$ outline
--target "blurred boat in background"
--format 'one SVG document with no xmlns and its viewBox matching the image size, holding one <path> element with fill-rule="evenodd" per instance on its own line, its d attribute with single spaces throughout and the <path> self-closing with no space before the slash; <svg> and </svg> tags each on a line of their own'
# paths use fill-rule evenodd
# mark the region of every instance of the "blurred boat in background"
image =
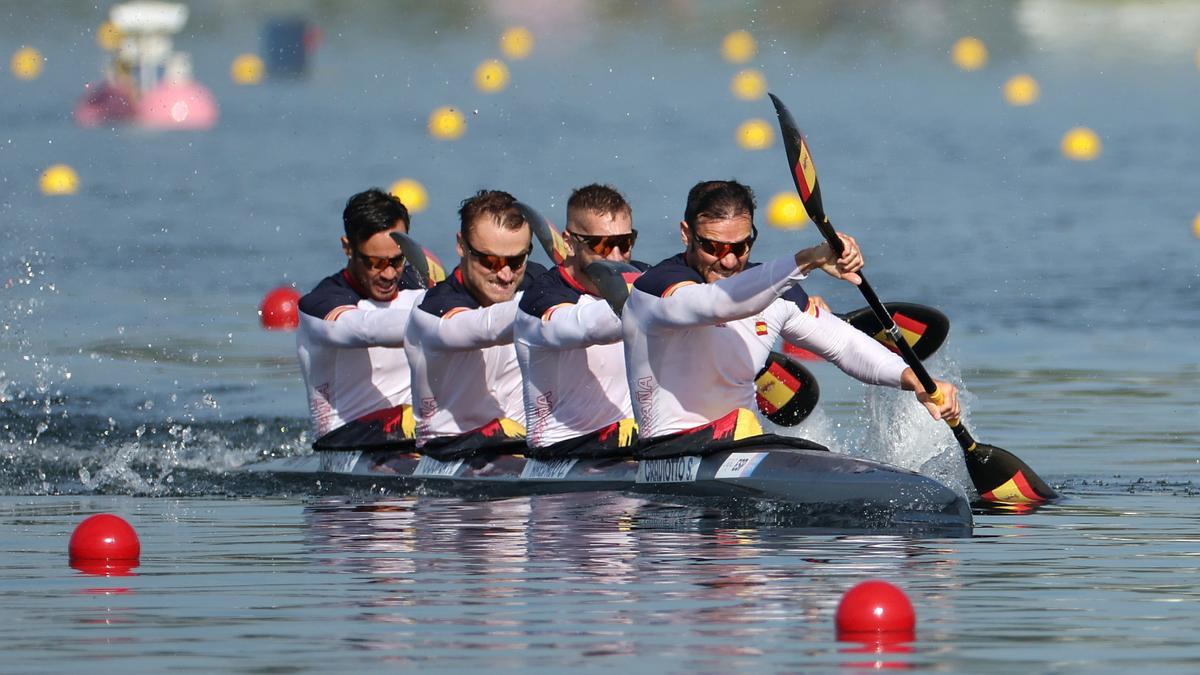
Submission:
<svg viewBox="0 0 1200 675">
<path fill-rule="evenodd" d="M 75 107 L 74 118 L 81 127 L 95 127 L 121 123 L 130 123 L 149 129 L 176 129 L 199 130 L 212 128 L 218 120 L 218 107 L 209 89 L 193 80 L 190 55 L 173 49 L 171 36 L 181 31 L 188 18 L 188 7 L 181 4 L 152 1 L 136 1 L 114 5 L 110 12 L 110 21 L 119 35 L 119 42 L 106 69 L 104 81 L 87 85 L 88 90 Z"/>
</svg>

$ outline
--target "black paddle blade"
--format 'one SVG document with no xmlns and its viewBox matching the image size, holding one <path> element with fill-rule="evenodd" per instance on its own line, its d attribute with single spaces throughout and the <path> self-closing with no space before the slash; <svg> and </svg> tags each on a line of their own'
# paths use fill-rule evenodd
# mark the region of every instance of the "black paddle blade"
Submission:
<svg viewBox="0 0 1200 675">
<path fill-rule="evenodd" d="M 776 111 L 786 152 L 789 169 L 803 204 L 809 217 L 827 238 L 826 229 L 833 233 L 823 207 L 820 188 L 814 164 L 806 142 L 790 112 L 780 99 L 773 94 L 769 94 Z"/>
<path fill-rule="evenodd" d="M 631 265 L 607 260 L 597 260 L 587 266 L 585 270 L 588 275 L 596 284 L 601 295 L 609 304 L 615 314 L 620 315 L 634 281 L 642 272 Z"/>
<path fill-rule="evenodd" d="M 430 288 L 445 278 L 445 272 L 438 259 L 422 248 L 416 240 L 403 233 L 393 232 L 389 236 L 397 243 L 408 264 L 414 271 L 421 285 Z"/>
<path fill-rule="evenodd" d="M 522 202 L 517 202 L 516 206 L 522 213 L 525 219 L 530 225 L 533 233 L 552 262 L 556 265 L 561 265 L 565 260 L 568 254 L 567 248 L 564 240 L 560 233 L 536 209 Z"/>
<path fill-rule="evenodd" d="M 985 444 L 978 444 L 975 448 L 965 453 L 965 461 L 971 480 L 979 494 L 981 502 L 996 504 L 1015 505 L 1034 504 L 1057 499 L 1059 495 L 1036 474 L 1032 469 L 1016 456 L 1002 448 Z"/>
<path fill-rule="evenodd" d="M 894 322 L 900 329 L 903 336 L 922 362 L 933 355 L 945 341 L 949 330 L 949 320 L 944 314 L 935 308 L 914 303 L 898 302 L 887 302 L 886 306 Z M 870 307 L 864 307 L 841 317 L 860 331 L 870 335 L 893 351 L 899 354 L 899 349 L 886 333 L 882 324 Z"/>
<path fill-rule="evenodd" d="M 819 386 L 814 376 L 804 366 L 790 358 L 777 352 L 771 352 L 764 367 L 755 378 L 757 405 L 766 418 L 779 426 L 796 426 L 809 416 L 816 406 L 819 399 Z"/>
</svg>

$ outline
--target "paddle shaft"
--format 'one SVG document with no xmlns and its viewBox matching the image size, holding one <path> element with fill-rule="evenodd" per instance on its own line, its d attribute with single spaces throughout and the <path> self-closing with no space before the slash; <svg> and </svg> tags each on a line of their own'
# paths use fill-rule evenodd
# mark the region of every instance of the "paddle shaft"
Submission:
<svg viewBox="0 0 1200 675">
<path fill-rule="evenodd" d="M 885 306 L 875 292 L 861 269 L 858 273 L 861 280 L 858 288 L 891 340 L 896 344 L 904 361 L 913 371 L 921 385 L 934 401 L 940 404 L 943 399 L 940 391 L 911 346 L 904 337 Z M 822 215 L 816 225 L 836 255 L 840 257 L 844 250 L 843 242 L 826 216 Z M 947 421 L 960 445 L 966 450 L 972 450 L 978 445 L 967 429 L 955 418 Z"/>
</svg>

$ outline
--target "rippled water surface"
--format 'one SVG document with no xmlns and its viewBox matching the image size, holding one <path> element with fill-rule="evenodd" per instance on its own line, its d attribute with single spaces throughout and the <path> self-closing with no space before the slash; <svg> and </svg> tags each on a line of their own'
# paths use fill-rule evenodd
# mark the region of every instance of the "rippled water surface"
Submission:
<svg viewBox="0 0 1200 675">
<path fill-rule="evenodd" d="M 0 5 L 0 41 L 6 55 L 29 43 L 47 57 L 41 78 L 28 83 L 0 74 L 0 591 L 6 673 L 56 671 L 87 662 L 100 670 L 346 671 L 410 666 L 452 670 L 817 671 L 901 664 L 951 671 L 1196 670 L 1200 471 L 1200 243 L 1192 226 L 1200 210 L 1199 12 L 1190 2 L 839 2 L 786 4 L 301 3 L 325 36 L 309 79 L 238 88 L 228 79 L 231 59 L 256 47 L 267 6 L 198 2 L 178 43 L 221 104 L 222 122 L 211 132 L 160 135 L 131 128 L 78 130 L 69 111 L 102 60 L 93 35 L 105 9 L 63 2 Z M 640 258 L 654 261 L 676 252 L 684 194 L 695 180 L 734 176 L 754 186 L 762 205 L 791 187 L 781 147 L 745 152 L 734 143 L 734 128 L 752 116 L 773 121 L 768 102 L 733 99 L 728 80 L 742 67 L 760 68 L 809 136 L 829 216 L 864 245 L 871 281 L 883 297 L 935 305 L 952 319 L 951 337 L 929 368 L 963 385 L 969 426 L 981 440 L 1014 451 L 1064 494 L 1062 502 L 1028 513 L 978 513 L 971 538 L 806 530 L 744 509 L 657 504 L 618 495 L 579 495 L 483 502 L 398 493 L 393 487 L 265 478 L 238 471 L 256 460 L 308 452 L 305 406 L 291 335 L 260 331 L 256 306 L 268 288 L 290 282 L 304 291 L 344 262 L 337 241 L 341 205 L 352 192 L 412 176 L 431 194 L 412 232 L 448 262 L 459 200 L 482 186 L 507 189 L 559 221 L 571 188 L 598 179 L 616 184 L 633 202 Z M 969 484 L 952 437 L 896 393 L 865 390 L 825 364 L 815 364 L 823 403 L 801 432 L 834 448 L 919 470 L 965 492 Z M 832 615 L 842 591 L 871 576 L 902 585 L 918 610 L 916 640 L 886 652 L 835 640 Z M 144 556 L 130 577 L 92 577 L 66 566 L 66 541 L 75 524 L 91 512 L 117 512 L 138 527 Z M 470 75 L 507 25 L 530 26 L 538 41 L 530 59 L 510 62 L 512 85 L 496 96 L 474 91 Z M 1058 151 L 1063 133 L 1075 125 L 1095 128 L 1105 146 L 1095 162 L 1069 162 Z M 468 111 L 468 135 L 452 143 L 429 139 L 425 119 L 440 104 Z M 57 199 L 37 194 L 37 174 L 61 161 L 80 172 L 80 193 Z M 764 228 L 754 255 L 761 259 L 819 241 L 816 231 Z M 753 30 L 760 50 L 747 67 L 722 61 L 719 40 L 735 27 Z M 986 69 L 958 71 L 946 52 L 968 32 L 989 44 Z M 1039 79 L 1042 98 L 1024 109 L 1003 103 L 1003 81 L 1022 71 Z M 852 288 L 816 278 L 807 287 L 844 311 L 864 304 Z"/>
</svg>

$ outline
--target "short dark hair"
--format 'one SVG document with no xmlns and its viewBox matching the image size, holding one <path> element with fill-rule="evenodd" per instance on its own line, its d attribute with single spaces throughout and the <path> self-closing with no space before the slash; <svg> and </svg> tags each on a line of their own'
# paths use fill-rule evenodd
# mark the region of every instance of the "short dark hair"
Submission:
<svg viewBox="0 0 1200 675">
<path fill-rule="evenodd" d="M 622 195 L 614 188 L 608 185 L 594 183 L 574 190 L 569 197 L 567 204 L 568 219 L 573 211 L 588 211 L 610 216 L 621 214 L 632 216 L 632 211 L 631 207 Z"/>
<path fill-rule="evenodd" d="M 525 224 L 525 218 L 516 205 L 517 201 L 512 195 L 506 192 L 497 190 L 479 190 L 476 194 L 462 201 L 459 210 L 461 235 L 466 240 L 475 220 L 484 216 L 490 216 L 504 229 L 515 231 L 521 229 Z"/>
<path fill-rule="evenodd" d="M 684 219 L 693 231 L 699 220 L 722 220 L 745 214 L 749 216 L 752 223 L 756 204 L 753 191 L 749 187 L 734 180 L 726 181 L 705 181 L 696 184 L 689 192 L 685 209 Z"/>
<path fill-rule="evenodd" d="M 406 230 L 410 227 L 410 214 L 405 205 L 395 196 L 376 188 L 372 188 L 354 195 L 348 200 L 343 212 L 344 233 L 354 249 L 376 234 L 394 228 L 398 221 L 402 221 Z"/>
</svg>

